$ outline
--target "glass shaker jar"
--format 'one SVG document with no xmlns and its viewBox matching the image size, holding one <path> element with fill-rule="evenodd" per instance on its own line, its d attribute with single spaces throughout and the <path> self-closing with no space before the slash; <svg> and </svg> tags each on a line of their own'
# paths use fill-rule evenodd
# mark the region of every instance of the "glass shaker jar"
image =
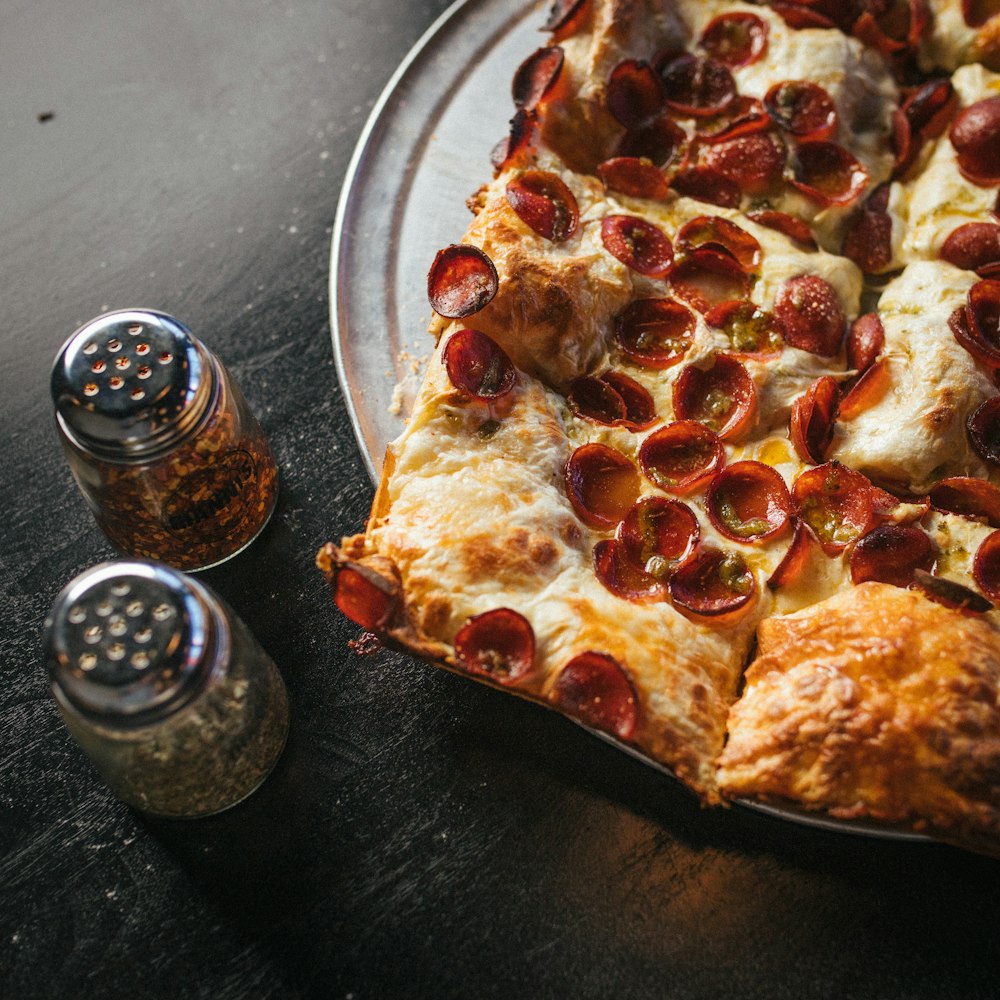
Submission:
<svg viewBox="0 0 1000 1000">
<path fill-rule="evenodd" d="M 270 773 L 284 746 L 288 724 L 288 701 L 280 674 L 245 626 L 207 587 L 163 565 L 136 561 L 102 563 L 79 576 L 61 592 L 45 625 L 44 648 L 51 690 L 66 725 L 112 790 L 125 802 L 143 812 L 164 817 L 188 818 L 212 814 L 234 805 L 252 793 Z"/>
<path fill-rule="evenodd" d="M 123 554 L 159 560 L 184 570 L 204 569 L 237 554 L 257 536 L 270 518 L 277 496 L 277 468 L 270 448 L 246 400 L 221 363 L 183 324 L 165 314 L 144 310 L 126 310 L 100 316 L 73 334 L 60 350 L 52 370 L 51 387 L 59 432 L 73 475 L 100 528 Z"/>
</svg>

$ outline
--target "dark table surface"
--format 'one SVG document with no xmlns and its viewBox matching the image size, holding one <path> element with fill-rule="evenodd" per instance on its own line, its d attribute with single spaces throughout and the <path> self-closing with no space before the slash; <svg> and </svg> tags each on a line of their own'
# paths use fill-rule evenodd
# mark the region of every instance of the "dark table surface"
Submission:
<svg viewBox="0 0 1000 1000">
<path fill-rule="evenodd" d="M 333 371 L 327 293 L 330 236 L 340 184 L 367 113 L 398 61 L 446 5 L 445 0 L 33 0 L 5 0 L 0 11 L 0 363 L 3 446 L 0 506 L 0 997 L 365 997 L 994 998 L 1000 995 L 1000 864 L 938 845 L 887 842 L 807 829 L 738 809 L 705 811 L 675 783 L 541 709 L 387 652 L 360 657 L 347 646 L 359 631 L 334 611 L 312 559 L 321 542 L 361 527 L 372 493 Z M 159 308 L 181 317 L 224 358 L 255 407 L 278 455 L 283 475 L 281 503 L 268 530 L 245 554 L 204 576 L 250 625 L 283 672 L 293 702 L 290 744 L 269 782 L 245 804 L 209 820 L 173 823 L 143 819 L 111 796 L 65 731 L 48 694 L 39 659 L 39 631 L 53 597 L 72 576 L 112 554 L 75 489 L 53 432 L 46 378 L 54 351 L 79 324 L 107 309 L 137 305 Z"/>
</svg>

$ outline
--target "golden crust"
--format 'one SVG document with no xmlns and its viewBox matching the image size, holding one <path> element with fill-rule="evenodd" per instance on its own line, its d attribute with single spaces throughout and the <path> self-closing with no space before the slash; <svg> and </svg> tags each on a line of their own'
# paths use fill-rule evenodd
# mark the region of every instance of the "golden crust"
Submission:
<svg viewBox="0 0 1000 1000">
<path fill-rule="evenodd" d="M 759 654 L 746 672 L 745 691 L 730 713 L 729 739 L 720 762 L 719 782 L 726 795 L 773 802 L 790 800 L 837 817 L 902 824 L 977 848 L 1000 842 L 1000 631 L 991 624 L 940 606 L 915 591 L 869 582 L 788 617 L 768 619 L 759 626 Z"/>
</svg>

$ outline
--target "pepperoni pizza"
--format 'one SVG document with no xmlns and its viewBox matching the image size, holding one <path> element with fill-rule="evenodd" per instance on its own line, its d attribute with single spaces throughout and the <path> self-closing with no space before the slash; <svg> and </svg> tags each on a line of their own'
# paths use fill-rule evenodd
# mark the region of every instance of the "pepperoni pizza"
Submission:
<svg viewBox="0 0 1000 1000">
<path fill-rule="evenodd" d="M 560 0 L 548 15 L 549 41 L 515 71 L 511 131 L 493 152 L 494 177 L 469 200 L 476 217 L 461 242 L 440 250 L 427 275 L 436 348 L 405 431 L 389 448 L 366 532 L 323 547 L 318 559 L 343 613 L 384 639 L 435 663 L 552 707 L 669 768 L 708 804 L 750 799 L 919 830 L 979 850 L 1000 853 L 1000 293 L 1000 75 L 1000 5 L 949 0 L 777 0 L 767 5 L 711 0 Z"/>
</svg>

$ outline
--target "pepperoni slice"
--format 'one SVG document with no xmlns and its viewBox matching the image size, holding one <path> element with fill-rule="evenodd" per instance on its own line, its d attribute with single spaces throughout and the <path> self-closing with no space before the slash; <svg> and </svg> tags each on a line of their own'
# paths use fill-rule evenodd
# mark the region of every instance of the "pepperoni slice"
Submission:
<svg viewBox="0 0 1000 1000">
<path fill-rule="evenodd" d="M 951 477 L 938 482 L 930 491 L 930 501 L 935 508 L 966 517 L 983 519 L 993 527 L 1000 528 L 1000 489 L 988 481 L 969 477 Z"/>
<path fill-rule="evenodd" d="M 627 267 L 649 277 L 662 277 L 669 269 L 673 260 L 673 249 L 670 240 L 661 229 L 641 218 L 628 215 L 609 215 L 603 219 L 601 229 L 602 242 L 606 250 Z"/>
<path fill-rule="evenodd" d="M 916 159 L 923 143 L 941 135 L 957 109 L 958 98 L 949 79 L 937 79 L 928 81 L 910 92 L 899 109 L 893 116 L 894 141 L 896 148 L 896 162 L 894 176 L 899 177 L 903 176 Z"/>
<path fill-rule="evenodd" d="M 508 136 L 499 142 L 490 155 L 491 164 L 499 172 L 517 166 L 527 165 L 537 142 L 538 134 L 538 120 L 536 112 L 520 108 L 511 120 Z"/>
<path fill-rule="evenodd" d="M 783 212 L 769 209 L 747 212 L 747 217 L 758 224 L 782 233 L 792 239 L 811 249 L 817 249 L 817 244 L 808 225 L 803 221 Z"/>
<path fill-rule="evenodd" d="M 607 84 L 606 99 L 608 109 L 614 118 L 626 128 L 637 126 L 655 116 L 664 108 L 664 98 L 659 76 L 649 63 L 641 60 L 629 59 L 618 64 L 612 71 Z"/>
<path fill-rule="evenodd" d="M 831 556 L 838 555 L 868 531 L 874 516 L 874 500 L 872 485 L 865 476 L 834 461 L 804 471 L 794 482 L 792 493 L 801 518 L 817 537 L 825 553 Z"/>
<path fill-rule="evenodd" d="M 960 172 L 972 183 L 986 187 L 1000 184 L 1000 96 L 994 96 L 977 102 L 960 111 L 953 121 L 950 132 L 950 139 L 957 155 L 957 162 Z"/>
<path fill-rule="evenodd" d="M 810 199 L 824 206 L 849 204 L 857 199 L 867 186 L 869 179 L 868 171 L 848 150 L 836 143 L 824 141 L 808 141 L 798 145 L 792 153 L 792 177 L 790 183 Z"/>
<path fill-rule="evenodd" d="M 769 132 L 758 132 L 709 145 L 703 150 L 702 159 L 703 165 L 715 170 L 738 185 L 743 193 L 751 195 L 765 195 L 782 180 L 787 154 L 785 147 L 778 137 Z"/>
<path fill-rule="evenodd" d="M 588 0 L 556 0 L 552 4 L 546 21 L 542 27 L 543 31 L 556 32 L 570 25 L 577 15 L 581 14 Z"/>
<path fill-rule="evenodd" d="M 688 252 L 706 246 L 712 249 L 721 250 L 732 256 L 745 272 L 754 272 L 758 270 L 762 256 L 759 242 L 748 232 L 726 219 L 716 216 L 699 216 L 685 223 L 676 235 L 676 250 Z"/>
<path fill-rule="evenodd" d="M 994 273 L 1000 266 L 1000 225 L 990 222 L 973 222 L 964 224 L 952 231 L 943 243 L 939 252 L 940 258 L 962 269 L 976 271 L 981 274 L 985 272 Z"/>
<path fill-rule="evenodd" d="M 376 630 L 384 627 L 397 607 L 399 596 L 398 588 L 380 574 L 361 564 L 350 564 L 339 567 L 334 582 L 334 600 L 338 608 L 351 620 L 366 629 Z"/>
<path fill-rule="evenodd" d="M 884 349 L 885 337 L 884 327 L 878 313 L 869 313 L 858 317 L 850 326 L 846 342 L 847 366 L 861 374 L 871 367 Z"/>
<path fill-rule="evenodd" d="M 845 421 L 853 420 L 864 411 L 878 404 L 888 391 L 891 384 L 891 377 L 887 358 L 881 358 L 865 371 L 841 400 L 839 410 L 839 418 Z"/>
<path fill-rule="evenodd" d="M 631 430 L 645 429 L 655 421 L 656 415 L 652 398 L 646 389 L 637 382 L 622 373 L 610 371 L 600 377 L 586 376 L 577 379 L 570 385 L 567 397 L 570 407 L 578 415 L 598 423 L 610 426 L 623 426 Z"/>
<path fill-rule="evenodd" d="M 650 159 L 623 156 L 610 159 L 598 165 L 596 172 L 607 189 L 632 197 L 662 200 L 668 196 L 669 184 L 663 172 Z"/>
<path fill-rule="evenodd" d="M 610 370 L 601 375 L 601 380 L 613 389 L 622 400 L 625 406 L 625 417 L 621 424 L 628 430 L 637 431 L 648 429 L 657 419 L 654 402 L 649 392 L 638 382 L 621 372 Z"/>
<path fill-rule="evenodd" d="M 781 352 L 783 344 L 780 325 L 772 313 L 758 307 L 748 300 L 732 300 L 713 307 L 705 316 L 707 325 L 724 333 L 730 342 L 734 356 L 762 360 L 774 359 Z"/>
<path fill-rule="evenodd" d="M 838 26 L 831 18 L 805 5 L 809 0 L 776 0 L 768 5 L 782 17 L 788 26 L 796 30 L 815 28 L 834 28 Z"/>
<path fill-rule="evenodd" d="M 733 615 L 749 606 L 756 593 L 756 581 L 745 560 L 739 553 L 704 546 L 671 576 L 668 586 L 673 603 L 699 617 L 719 618 Z"/>
<path fill-rule="evenodd" d="M 480 248 L 467 244 L 453 244 L 437 252 L 428 274 L 427 285 L 429 302 L 436 313 L 447 318 L 464 318 L 481 310 L 493 299 L 499 289 L 499 277 L 492 261 Z"/>
<path fill-rule="evenodd" d="M 669 274 L 670 286 L 675 295 L 700 312 L 705 313 L 720 303 L 748 297 L 752 287 L 752 279 L 743 269 L 731 253 L 711 246 L 703 246 L 687 252 L 676 260 Z"/>
<path fill-rule="evenodd" d="M 959 307 L 951 314 L 948 321 L 949 327 L 957 342 L 973 355 L 980 363 L 995 370 L 1000 370 L 1000 346 L 996 339 L 996 332 L 993 333 L 994 339 L 989 341 L 969 324 L 968 308 Z"/>
<path fill-rule="evenodd" d="M 714 478 L 706 494 L 706 507 L 710 521 L 721 534 L 736 541 L 754 542 L 772 538 L 784 530 L 789 523 L 792 507 L 791 499 L 785 481 L 778 472 L 769 466 L 756 461 L 741 461 L 727 467 Z"/>
<path fill-rule="evenodd" d="M 769 589 L 776 590 L 794 581 L 806 568 L 813 545 L 812 536 L 800 520 L 796 519 L 791 544 L 780 562 L 767 581 Z"/>
<path fill-rule="evenodd" d="M 828 92 L 821 86 L 807 81 L 791 80 L 773 85 L 764 97 L 764 105 L 771 119 L 781 128 L 801 141 L 808 140 L 824 141 L 833 137 L 838 128 L 838 117 L 836 107 Z"/>
<path fill-rule="evenodd" d="M 699 41 L 700 46 L 715 60 L 732 69 L 740 68 L 758 61 L 766 52 L 768 40 L 769 27 L 766 21 L 752 13 L 735 12 L 716 16 L 705 28 Z"/>
<path fill-rule="evenodd" d="M 823 462 L 833 440 L 834 425 L 839 399 L 839 387 L 833 376 L 822 376 L 814 382 L 804 394 L 793 403 L 790 421 L 790 438 L 797 454 L 804 461 L 811 464 L 819 464 Z"/>
<path fill-rule="evenodd" d="M 926 0 L 893 0 L 880 4 L 880 9 L 864 11 L 853 25 L 852 32 L 862 43 L 875 49 L 888 58 L 902 56 L 906 51 L 915 52 L 926 25 L 929 14 Z"/>
<path fill-rule="evenodd" d="M 701 423 L 681 420 L 670 424 L 654 432 L 642 442 L 639 453 L 639 465 L 648 480 L 667 492 L 683 495 L 693 493 L 709 482 L 725 463 L 725 450 L 717 434 Z"/>
<path fill-rule="evenodd" d="M 758 99 L 739 94 L 719 115 L 697 120 L 695 137 L 699 142 L 711 144 L 766 130 L 770 127 L 770 120 L 761 102 Z"/>
<path fill-rule="evenodd" d="M 917 568 L 929 573 L 935 564 L 935 554 L 933 544 L 925 532 L 914 526 L 888 524 L 877 527 L 859 540 L 850 557 L 850 569 L 852 582 L 856 584 L 873 581 L 906 588 L 912 583 Z"/>
<path fill-rule="evenodd" d="M 680 362 L 693 343 L 696 325 L 695 317 L 687 307 L 672 299 L 640 299 L 631 303 L 616 320 L 614 339 L 628 359 L 644 367 L 659 369 L 668 368 Z"/>
<path fill-rule="evenodd" d="M 728 208 L 738 208 L 742 199 L 742 193 L 739 184 L 719 171 L 708 167 L 695 167 L 678 173 L 671 180 L 671 186 L 678 195 Z"/>
<path fill-rule="evenodd" d="M 845 234 L 841 251 L 867 274 L 881 273 L 889 268 L 893 260 L 892 235 L 893 231 L 892 220 L 887 209 L 890 190 L 889 185 L 881 185 L 875 189 L 862 208 L 853 217 Z"/>
<path fill-rule="evenodd" d="M 505 193 L 508 202 L 522 221 L 538 234 L 555 243 L 563 242 L 577 233 L 579 219 L 578 204 L 572 192 L 559 176 L 552 172 L 537 170 L 529 170 L 516 176 L 507 184 Z"/>
<path fill-rule="evenodd" d="M 706 369 L 693 365 L 686 366 L 674 384 L 672 396 L 675 414 L 680 421 L 696 421 L 705 425 L 725 440 L 737 437 L 748 427 L 756 413 L 756 387 L 745 367 L 739 360 L 719 353 L 710 367 Z"/>
<path fill-rule="evenodd" d="M 636 565 L 644 567 L 647 573 L 660 580 L 664 579 L 693 553 L 700 536 L 700 528 L 696 517 L 689 507 L 680 501 L 652 495 L 641 498 L 630 511 L 618 530 L 618 536 L 629 557 Z"/>
<path fill-rule="evenodd" d="M 677 114 L 686 117 L 702 117 L 715 115 L 721 112 L 737 94 L 736 84 L 729 69 L 723 63 L 711 58 L 701 58 L 685 52 L 660 61 L 657 67 L 662 83 L 664 98 L 668 107 Z"/>
<path fill-rule="evenodd" d="M 914 586 L 930 599 L 945 606 L 964 613 L 983 614 L 993 609 L 993 604 L 981 595 L 957 582 L 917 569 L 914 574 Z"/>
<path fill-rule="evenodd" d="M 982 403 L 967 420 L 967 431 L 969 440 L 974 449 L 981 458 L 992 465 L 1000 467 L 1000 396 L 994 396 Z"/>
<path fill-rule="evenodd" d="M 552 700 L 560 709 L 588 726 L 623 740 L 631 740 L 638 724 L 638 697 L 631 681 L 623 667 L 612 657 L 603 653 L 588 651 L 574 657 L 561 671 L 552 690 Z"/>
<path fill-rule="evenodd" d="M 962 10 L 965 23 L 971 27 L 981 27 L 1000 11 L 996 0 L 962 0 Z"/>
<path fill-rule="evenodd" d="M 497 399 L 512 390 L 516 380 L 516 372 L 509 358 L 502 348 L 486 335 L 474 329 L 462 329 L 452 335 L 445 346 L 442 357 L 452 384 L 464 392 L 478 399 L 485 400 Z"/>
<path fill-rule="evenodd" d="M 775 313 L 783 329 L 786 342 L 796 348 L 824 357 L 832 357 L 839 352 L 845 329 L 846 319 L 836 291 L 826 280 L 815 275 L 800 275 L 786 280 L 779 293 L 775 306 Z"/>
<path fill-rule="evenodd" d="M 648 120 L 627 130 L 620 142 L 617 151 L 617 157 L 641 158 L 649 160 L 653 165 L 664 169 L 683 162 L 687 154 L 687 134 L 665 111 L 664 113 Z"/>
<path fill-rule="evenodd" d="M 1000 531 L 992 533 L 983 540 L 976 553 L 973 565 L 973 576 L 977 585 L 994 602 L 1000 601 Z"/>
<path fill-rule="evenodd" d="M 560 46 L 547 46 L 539 49 L 525 60 L 516 71 L 512 85 L 512 94 L 515 106 L 519 109 L 532 110 L 553 90 L 560 76 L 564 63 L 564 53 Z"/>
<path fill-rule="evenodd" d="M 976 283 L 968 292 L 965 313 L 970 328 L 974 336 L 991 347 L 1000 347 L 1000 280 L 986 279 Z"/>
<path fill-rule="evenodd" d="M 531 625 L 523 615 L 509 608 L 496 608 L 470 618 L 459 630 L 454 639 L 455 658 L 458 665 L 468 672 L 487 677 L 504 685 L 514 684 L 532 670 L 535 654 L 535 637 Z"/>
<path fill-rule="evenodd" d="M 595 574 L 600 582 L 608 591 L 621 598 L 635 602 L 649 602 L 665 599 L 667 592 L 666 583 L 644 570 L 643 564 L 632 560 L 626 548 L 620 540 L 616 538 L 602 540 L 594 547 L 593 562 Z"/>
<path fill-rule="evenodd" d="M 566 463 L 565 481 L 568 498 L 581 520 L 590 527 L 601 529 L 612 529 L 623 519 L 638 497 L 640 482 L 638 471 L 633 463 L 621 453 L 605 445 L 590 443 L 576 449 Z"/>
</svg>

